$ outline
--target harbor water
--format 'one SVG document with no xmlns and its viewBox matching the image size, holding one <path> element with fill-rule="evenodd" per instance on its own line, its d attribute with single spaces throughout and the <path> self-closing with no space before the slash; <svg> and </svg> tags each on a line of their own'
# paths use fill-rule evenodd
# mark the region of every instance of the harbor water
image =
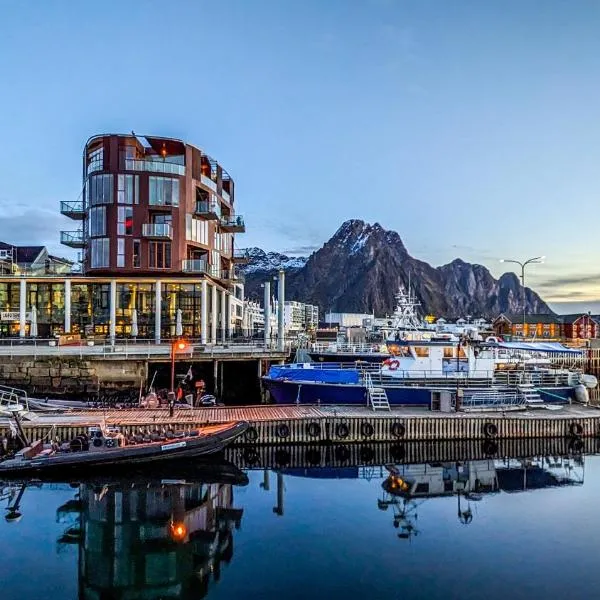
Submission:
<svg viewBox="0 0 600 600">
<path fill-rule="evenodd" d="M 62 600 L 125 598 L 294 599 L 315 598 L 468 598 L 505 599 L 549 597 L 564 598 L 596 598 L 600 582 L 597 558 L 600 551 L 598 500 L 600 493 L 600 456 L 589 455 L 408 465 L 242 471 L 230 464 L 194 471 L 194 467 L 146 476 L 61 483 L 20 482 L 0 485 L 2 558 L 0 568 L 3 600 L 56 597 Z"/>
</svg>

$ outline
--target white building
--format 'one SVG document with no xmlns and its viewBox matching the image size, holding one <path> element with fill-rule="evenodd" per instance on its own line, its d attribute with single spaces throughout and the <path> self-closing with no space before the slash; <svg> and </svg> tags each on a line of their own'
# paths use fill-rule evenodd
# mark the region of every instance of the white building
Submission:
<svg viewBox="0 0 600 600">
<path fill-rule="evenodd" d="M 286 301 L 284 307 L 284 327 L 286 335 L 301 333 L 318 326 L 318 318 L 319 312 L 317 306 L 294 301 Z M 264 308 L 256 301 L 246 300 L 244 303 L 244 310 L 243 329 L 246 335 L 251 335 L 264 330 Z M 270 327 L 273 337 L 277 333 L 278 325 L 278 300 L 271 298 Z"/>
<path fill-rule="evenodd" d="M 326 314 L 325 322 L 328 326 L 351 327 L 358 327 L 369 326 L 364 322 L 372 323 L 374 318 L 374 314 L 356 313 L 338 313 L 330 312 Z"/>
</svg>

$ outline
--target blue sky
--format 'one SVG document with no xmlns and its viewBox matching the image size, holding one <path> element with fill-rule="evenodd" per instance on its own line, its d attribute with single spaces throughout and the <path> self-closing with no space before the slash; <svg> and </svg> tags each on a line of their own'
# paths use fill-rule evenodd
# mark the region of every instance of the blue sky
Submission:
<svg viewBox="0 0 600 600">
<path fill-rule="evenodd" d="M 77 199 L 81 186 L 81 149 L 87 137 L 98 132 L 135 132 L 180 137 L 202 147 L 224 165 L 236 181 L 238 211 L 246 217 L 248 233 L 237 241 L 239 246 L 257 245 L 266 249 L 302 253 L 321 245 L 346 218 L 361 218 L 399 232 L 412 255 L 438 266 L 457 257 L 487 265 L 496 276 L 504 270 L 498 259 L 547 255 L 546 263 L 529 268 L 527 282 L 550 301 L 584 302 L 583 308 L 600 299 L 600 278 L 597 265 L 600 237 L 595 231 L 600 193 L 600 3 L 594 1 L 327 0 L 109 1 L 98 3 L 49 0 L 34 2 L 0 1 L 0 176 L 0 239 L 22 243 L 44 243 L 65 254 L 57 242 L 59 229 L 73 226 L 58 214 L 58 201 Z"/>
</svg>

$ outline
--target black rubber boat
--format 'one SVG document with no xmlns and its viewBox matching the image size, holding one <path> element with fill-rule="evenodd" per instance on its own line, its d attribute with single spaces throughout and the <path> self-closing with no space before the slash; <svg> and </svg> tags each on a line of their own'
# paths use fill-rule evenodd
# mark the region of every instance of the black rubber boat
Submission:
<svg viewBox="0 0 600 600">
<path fill-rule="evenodd" d="M 239 436 L 245 432 L 248 426 L 247 422 L 234 422 L 204 426 L 194 430 L 178 433 L 173 436 L 150 440 L 142 439 L 138 436 L 126 436 L 118 432 L 105 431 L 99 427 L 90 428 L 88 435 L 80 435 L 69 443 L 60 446 L 35 442 L 18 452 L 14 457 L 0 462 L 0 478 L 25 475 L 36 477 L 45 473 L 69 475 L 66 480 L 71 480 L 76 473 L 88 474 L 106 469 L 110 471 L 121 470 L 133 471 L 143 465 L 162 464 L 166 460 L 195 458 L 219 453 Z"/>
</svg>

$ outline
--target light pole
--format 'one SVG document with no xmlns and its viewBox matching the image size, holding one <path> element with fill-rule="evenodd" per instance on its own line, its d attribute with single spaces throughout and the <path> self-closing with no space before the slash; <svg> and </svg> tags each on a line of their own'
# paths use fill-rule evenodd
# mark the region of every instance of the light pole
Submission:
<svg viewBox="0 0 600 600">
<path fill-rule="evenodd" d="M 511 259 L 501 259 L 500 262 L 505 263 L 513 263 L 518 264 L 521 268 L 521 282 L 522 286 L 523 306 L 523 312 L 522 335 L 523 339 L 525 336 L 526 304 L 525 277 L 525 268 L 528 264 L 537 263 L 543 263 L 545 256 L 536 257 L 530 258 L 523 262 Z"/>
<path fill-rule="evenodd" d="M 182 351 L 186 349 L 187 345 L 185 341 L 181 339 L 175 339 L 171 344 L 171 382 L 170 391 L 174 393 L 175 377 L 175 357 L 177 351 Z"/>
</svg>

